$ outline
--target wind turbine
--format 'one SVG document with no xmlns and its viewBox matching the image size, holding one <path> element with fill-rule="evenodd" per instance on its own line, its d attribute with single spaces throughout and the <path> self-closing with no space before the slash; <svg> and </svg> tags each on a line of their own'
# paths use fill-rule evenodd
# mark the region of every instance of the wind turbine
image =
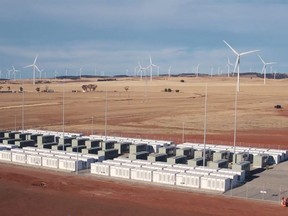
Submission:
<svg viewBox="0 0 288 216">
<path fill-rule="evenodd" d="M 171 66 L 170 64 L 168 71 L 168 76 L 170 79 L 171 73 Z"/>
<path fill-rule="evenodd" d="M 199 74 L 199 68 L 200 64 L 199 64 L 195 67 L 195 72 L 197 78 Z"/>
<path fill-rule="evenodd" d="M 150 67 L 150 81 L 152 81 L 153 73 L 152 75 L 153 70 L 153 66 L 154 67 L 158 68 L 158 74 L 159 72 L 159 66 L 155 65 L 156 64 L 153 64 L 151 56 L 149 56 L 150 58 L 150 63 L 148 67 L 146 68 L 149 69 Z"/>
<path fill-rule="evenodd" d="M 82 68 L 80 68 L 79 71 L 79 76 L 81 80 L 82 72 Z"/>
<path fill-rule="evenodd" d="M 227 55 L 227 65 L 226 63 L 228 77 L 230 77 L 230 66 L 234 66 L 233 65 L 230 61 L 229 57 Z M 234 75 L 234 74 L 233 73 L 233 75 Z"/>
<path fill-rule="evenodd" d="M 44 67 L 41 71 L 39 68 L 40 80 L 42 79 L 42 72 L 44 71 Z"/>
<path fill-rule="evenodd" d="M 37 54 L 34 60 L 33 64 L 23 67 L 26 68 L 32 67 L 33 69 L 33 85 L 35 85 L 35 70 L 36 68 L 38 72 L 39 70 L 39 69 L 36 64 L 37 59 L 38 57 L 38 56 Z"/>
<path fill-rule="evenodd" d="M 57 70 L 55 70 L 54 73 L 54 78 L 56 81 L 57 75 Z"/>
<path fill-rule="evenodd" d="M 245 52 L 240 53 L 236 52 L 236 50 L 231 47 L 224 39 L 223 42 L 231 49 L 233 53 L 237 56 L 234 69 L 234 71 L 235 73 L 237 68 L 237 92 L 241 91 L 240 90 L 240 57 L 247 54 L 253 53 L 258 51 L 260 50 L 253 50 Z"/>
<path fill-rule="evenodd" d="M 19 70 L 16 70 L 14 66 L 12 66 L 12 72 L 14 76 L 14 82 L 16 79 L 16 72 L 19 72 Z"/>
<path fill-rule="evenodd" d="M 262 62 L 263 64 L 262 72 L 260 72 L 264 74 L 264 84 L 266 84 L 266 69 L 267 65 L 277 64 L 275 63 L 277 62 L 267 62 L 267 63 L 262 59 L 260 55 L 258 55 L 258 56 Z"/>
<path fill-rule="evenodd" d="M 143 71 L 147 72 L 146 71 L 146 69 L 148 69 L 148 67 L 146 68 L 142 67 L 140 63 L 141 62 L 138 62 L 138 66 L 134 68 L 139 70 L 137 70 L 137 73 L 140 73 L 140 79 L 142 80 L 143 75 Z"/>
</svg>

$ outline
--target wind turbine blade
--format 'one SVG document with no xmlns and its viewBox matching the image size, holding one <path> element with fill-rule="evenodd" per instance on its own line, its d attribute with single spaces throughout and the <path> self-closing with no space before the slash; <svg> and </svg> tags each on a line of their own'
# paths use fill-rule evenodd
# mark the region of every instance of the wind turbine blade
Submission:
<svg viewBox="0 0 288 216">
<path fill-rule="evenodd" d="M 240 54 L 240 55 L 244 55 L 256 52 L 261 51 L 259 50 L 251 50 L 253 51 L 249 51 L 241 53 Z"/>
<path fill-rule="evenodd" d="M 152 64 L 152 60 L 151 56 L 149 56 L 150 60 L 150 65 L 154 65 Z"/>
<path fill-rule="evenodd" d="M 38 54 L 37 54 L 34 60 L 34 63 L 33 63 L 35 66 L 38 56 Z"/>
<path fill-rule="evenodd" d="M 33 65 L 28 65 L 24 67 L 22 68 L 27 68 L 35 66 Z"/>
<path fill-rule="evenodd" d="M 258 55 L 258 56 L 262 62 L 264 65 L 265 63 L 263 59 L 262 59 L 260 55 Z"/>
<path fill-rule="evenodd" d="M 223 40 L 224 43 L 237 55 L 240 55 L 224 40 Z"/>
<path fill-rule="evenodd" d="M 37 66 L 38 65 L 34 65 L 34 67 L 38 70 L 36 71 L 41 72 Z"/>
<path fill-rule="evenodd" d="M 269 62 L 267 63 L 265 64 L 267 65 L 276 64 L 278 62 Z"/>
</svg>

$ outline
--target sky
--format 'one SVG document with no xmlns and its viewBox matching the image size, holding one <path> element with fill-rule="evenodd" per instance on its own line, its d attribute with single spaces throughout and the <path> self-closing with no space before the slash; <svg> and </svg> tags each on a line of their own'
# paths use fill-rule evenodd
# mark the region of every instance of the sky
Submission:
<svg viewBox="0 0 288 216">
<path fill-rule="evenodd" d="M 223 41 L 227 41 L 238 53 L 256 49 L 260 52 L 247 55 L 241 57 L 240 72 L 256 71 L 261 72 L 263 64 L 257 55 L 258 54 L 267 62 L 277 62 L 272 69 L 268 67 L 267 71 L 288 72 L 287 40 L 288 36 L 287 22 L 288 18 L 288 1 L 284 0 L 142 0 L 27 0 L 0 0 L 0 68 L 2 77 L 7 77 L 7 69 L 14 67 L 19 71 L 15 77 L 32 77 L 32 69 L 22 67 L 32 64 L 36 55 L 38 55 L 37 66 L 45 71 L 45 76 L 50 77 L 56 75 L 79 75 L 80 68 L 82 68 L 82 74 L 103 75 L 123 74 L 134 75 L 134 71 L 139 62 L 144 67 L 149 65 L 149 56 L 151 56 L 154 64 L 159 65 L 161 74 L 168 73 L 168 69 L 171 65 L 171 73 L 190 73 L 195 72 L 195 67 L 199 64 L 199 73 L 216 73 L 220 72 L 227 73 L 227 56 L 234 65 L 236 56 Z"/>
</svg>

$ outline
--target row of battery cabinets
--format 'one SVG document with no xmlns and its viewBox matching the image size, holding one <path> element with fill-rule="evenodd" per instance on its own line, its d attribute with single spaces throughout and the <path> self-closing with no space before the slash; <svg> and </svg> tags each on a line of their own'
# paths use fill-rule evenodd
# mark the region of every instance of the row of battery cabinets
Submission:
<svg viewBox="0 0 288 216">
<path fill-rule="evenodd" d="M 126 166 L 118 165 L 114 165 L 102 163 L 92 163 L 91 166 L 91 173 L 93 174 L 118 178 L 135 180 L 138 181 L 142 181 L 160 184 L 181 186 L 183 187 L 210 190 L 224 192 L 230 189 L 231 185 L 231 180 L 228 178 L 216 176 L 206 176 L 199 174 L 185 173 L 181 172 L 160 170 L 143 168 L 138 168 Z"/>
<path fill-rule="evenodd" d="M 75 159 L 62 158 L 58 158 L 51 156 L 43 156 L 32 154 L 26 153 L 6 151 L 0 151 L 0 160 L 5 161 L 22 164 L 26 164 L 34 166 L 41 166 L 49 168 L 59 169 L 63 170 L 72 171 L 80 170 L 85 168 L 86 164 L 84 161 Z"/>
</svg>

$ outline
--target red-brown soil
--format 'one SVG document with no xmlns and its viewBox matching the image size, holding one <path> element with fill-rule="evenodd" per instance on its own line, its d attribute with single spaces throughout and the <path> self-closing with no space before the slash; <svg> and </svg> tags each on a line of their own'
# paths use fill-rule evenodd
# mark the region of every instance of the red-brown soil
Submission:
<svg viewBox="0 0 288 216">
<path fill-rule="evenodd" d="M 0 169 L 0 201 L 1 215 L 7 215 L 11 216 L 16 215 L 42 216 L 61 215 L 104 215 L 108 216 L 113 215 L 159 215 L 171 216 L 180 215 L 263 215 L 287 215 L 288 210 L 277 204 L 272 203 L 238 199 L 215 194 L 214 195 L 191 192 L 165 187 L 152 186 L 147 184 L 142 184 L 112 180 L 93 176 L 69 174 L 33 168 L 17 166 L 13 165 L 1 164 Z M 46 186 L 40 187 L 40 182 L 45 182 Z"/>
</svg>

